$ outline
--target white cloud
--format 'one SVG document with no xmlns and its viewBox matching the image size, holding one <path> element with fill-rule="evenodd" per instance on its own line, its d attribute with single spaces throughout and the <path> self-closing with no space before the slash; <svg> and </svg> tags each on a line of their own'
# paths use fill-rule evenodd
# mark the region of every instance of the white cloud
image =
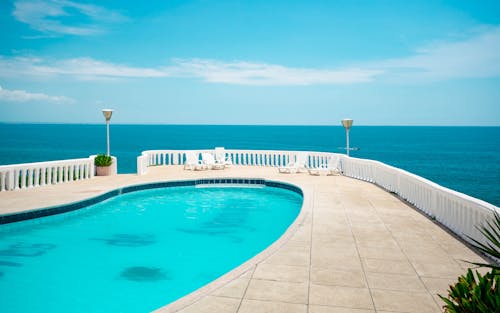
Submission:
<svg viewBox="0 0 500 313">
<path fill-rule="evenodd" d="M 370 82 L 382 71 L 370 69 L 350 68 L 332 70 L 328 69 L 302 68 L 296 68 L 264 63 L 256 63 L 240 61 L 230 62 L 223 62 L 214 60 L 198 59 L 187 60 L 177 59 L 175 65 L 165 69 L 170 76 L 189 77 L 200 78 L 207 82 L 214 83 L 220 83 L 244 85 L 302 85 L 325 84 L 348 84 Z"/>
<path fill-rule="evenodd" d="M 423 48 L 417 50 L 413 56 L 394 59 L 382 60 L 368 66 L 371 68 L 380 69 L 384 71 L 387 78 L 394 80 L 407 82 L 420 81 L 430 81 L 465 78 L 479 78 L 496 77 L 500 76 L 500 27 L 491 28 L 465 40 L 452 42 L 438 42 Z"/>
<path fill-rule="evenodd" d="M 135 78 L 159 78 L 168 77 L 200 79 L 205 82 L 241 85 L 282 85 L 351 84 L 366 83 L 383 80 L 393 82 L 411 83 L 466 78 L 499 77 L 500 71 L 500 27 L 489 29 L 473 37 L 461 41 L 436 43 L 418 51 L 414 55 L 395 59 L 387 59 L 367 64 L 359 63 L 355 66 L 331 69 L 286 67 L 282 65 L 243 61 L 226 62 L 207 59 L 174 59 L 170 65 L 153 67 L 136 67 L 97 60 L 88 57 L 56 60 L 33 57 L 0 57 L 0 76 L 25 79 L 48 78 L 70 78 L 84 80 L 101 80 Z"/>
<path fill-rule="evenodd" d="M 185 60 L 176 58 L 171 66 L 152 68 L 133 67 L 101 61 L 90 58 L 78 58 L 54 61 L 33 57 L 19 57 L 9 58 L 0 56 L 0 76 L 9 77 L 50 77 L 67 76 L 84 80 L 94 80 L 128 78 L 148 78 L 175 77 L 196 78 L 211 83 L 220 83 L 246 85 L 301 85 L 324 84 L 347 84 L 369 82 L 381 71 L 372 69 L 365 70 L 354 68 L 331 70 L 308 68 L 294 68 L 270 64 L 238 61 L 234 62 L 223 62 L 214 60 L 198 59 Z"/>
<path fill-rule="evenodd" d="M 123 21 L 126 18 L 116 12 L 94 5 L 82 4 L 76 2 L 63 0 L 52 0 L 48 1 L 34 0 L 19 0 L 14 3 L 14 7 L 13 16 L 19 21 L 27 24 L 34 29 L 46 33 L 77 35 L 92 35 L 104 31 L 100 25 L 102 23 Z M 78 19 L 81 17 L 92 20 L 93 24 L 85 23 L 78 24 Z M 62 22 L 67 19 L 72 16 L 72 23 Z"/>
<path fill-rule="evenodd" d="M 161 77 L 167 76 L 167 72 L 157 69 L 133 67 L 100 61 L 89 58 L 77 58 L 54 61 L 33 57 L 17 57 L 9 58 L 0 56 L 0 76 L 9 77 L 60 77 L 58 76 L 71 77 L 83 80 L 95 80 L 125 78 L 138 78 Z"/>
<path fill-rule="evenodd" d="M 13 102 L 33 102 L 37 101 L 54 103 L 59 104 L 75 103 L 74 99 L 69 98 L 64 96 L 53 96 L 42 93 L 34 93 L 28 92 L 24 90 L 11 90 L 5 89 L 0 86 L 0 101 Z"/>
</svg>

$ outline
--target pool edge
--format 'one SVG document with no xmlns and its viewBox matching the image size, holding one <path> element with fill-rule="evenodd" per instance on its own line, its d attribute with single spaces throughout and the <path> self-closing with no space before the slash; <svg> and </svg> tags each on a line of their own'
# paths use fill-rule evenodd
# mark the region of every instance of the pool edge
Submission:
<svg viewBox="0 0 500 313">
<path fill-rule="evenodd" d="M 216 290 L 226 285 L 232 281 L 238 278 L 269 257 L 276 252 L 289 241 L 298 230 L 312 210 L 312 196 L 311 187 L 304 186 L 300 187 L 296 185 L 287 182 L 273 181 L 269 181 L 298 188 L 302 192 L 303 202 L 299 214 L 282 235 L 268 247 L 239 266 L 224 274 L 220 277 L 190 293 L 172 302 L 153 311 L 153 313 L 170 313 L 177 312 L 191 305 L 209 295 Z"/>
</svg>

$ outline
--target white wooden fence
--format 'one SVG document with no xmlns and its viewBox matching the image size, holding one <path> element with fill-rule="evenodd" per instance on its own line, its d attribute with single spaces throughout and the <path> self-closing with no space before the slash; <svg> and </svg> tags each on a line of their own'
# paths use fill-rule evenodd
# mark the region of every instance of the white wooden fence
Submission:
<svg viewBox="0 0 500 313">
<path fill-rule="evenodd" d="M 8 165 L 4 165 L 0 166 L 0 191 L 24 189 L 53 184 L 58 184 L 66 182 L 87 179 L 94 177 L 94 161 L 95 155 L 88 158 L 42 162 Z"/>
<path fill-rule="evenodd" d="M 470 242 L 469 236 L 484 243 L 484 238 L 476 227 L 482 225 L 492 218 L 494 212 L 500 213 L 500 209 L 494 205 L 444 187 L 421 177 L 401 169 L 390 166 L 381 162 L 371 160 L 354 158 L 344 155 L 322 152 L 308 152 L 308 158 L 307 167 L 314 168 L 321 164 L 326 164 L 328 159 L 333 156 L 340 157 L 340 169 L 343 175 L 357 179 L 373 183 L 396 195 L 410 203 L 429 216 L 447 227 L 457 235 Z M 230 157 L 235 165 L 243 165 L 277 167 L 284 165 L 295 159 L 300 151 L 241 150 L 225 150 L 226 155 Z M 150 166 L 169 165 L 184 165 L 186 151 L 195 153 L 210 152 L 214 154 L 214 150 L 151 150 L 142 152 L 137 161 L 137 175 L 145 174 Z"/>
</svg>

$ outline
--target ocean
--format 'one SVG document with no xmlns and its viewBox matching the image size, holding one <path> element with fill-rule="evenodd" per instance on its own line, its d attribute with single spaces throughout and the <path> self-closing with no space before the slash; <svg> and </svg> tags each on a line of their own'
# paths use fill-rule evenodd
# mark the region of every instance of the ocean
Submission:
<svg viewBox="0 0 500 313">
<path fill-rule="evenodd" d="M 500 206 L 500 127 L 358 126 L 354 125 L 350 132 L 350 145 L 360 149 L 351 152 L 351 156 L 376 160 L 407 170 L 444 186 Z M 340 148 L 345 146 L 345 130 L 340 126 L 229 126 L 207 125 L 111 125 L 111 154 L 118 158 L 118 173 L 136 173 L 136 159 L 143 150 L 166 149 L 210 149 L 221 146 L 230 149 L 308 150 L 346 153 Z M 93 154 L 104 153 L 106 149 L 106 125 L 54 124 L 0 124 L 0 165 L 87 157 Z"/>
</svg>

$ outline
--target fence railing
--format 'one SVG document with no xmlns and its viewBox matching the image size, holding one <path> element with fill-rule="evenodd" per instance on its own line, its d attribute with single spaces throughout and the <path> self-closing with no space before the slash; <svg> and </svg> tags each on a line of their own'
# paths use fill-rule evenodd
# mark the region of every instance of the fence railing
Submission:
<svg viewBox="0 0 500 313">
<path fill-rule="evenodd" d="M 484 237 L 476 227 L 482 225 L 491 219 L 494 212 L 500 213 L 500 209 L 494 205 L 444 187 L 426 179 L 401 169 L 393 167 L 378 161 L 348 157 L 344 155 L 324 152 L 308 152 L 307 167 L 314 168 L 326 163 L 331 156 L 340 158 L 339 166 L 343 175 L 357 179 L 373 183 L 398 196 L 411 204 L 432 218 L 444 225 L 460 237 L 470 242 L 468 236 L 485 243 Z M 275 167 L 280 167 L 295 159 L 301 151 L 242 150 L 225 150 L 226 156 L 231 158 L 234 165 L 241 165 Z M 186 158 L 186 151 L 200 154 L 204 152 L 215 153 L 215 150 L 151 150 L 142 152 L 137 161 L 137 171 L 138 175 L 146 174 L 149 166 L 170 165 L 183 165 Z"/>
<path fill-rule="evenodd" d="M 285 151 L 263 150 L 231 150 L 225 149 L 226 158 L 231 159 L 233 164 L 238 165 L 276 167 L 283 166 L 294 160 L 299 153 L 304 153 L 304 151 Z M 168 165 L 183 165 L 186 159 L 186 153 L 188 152 L 200 155 L 202 153 L 215 153 L 214 150 L 151 150 L 142 152 L 137 161 L 137 174 L 140 175 L 147 173 L 147 168 L 151 166 Z M 327 163 L 328 158 L 332 156 L 332 153 L 320 152 L 307 152 L 308 156 L 307 166 L 312 168 Z"/>
<path fill-rule="evenodd" d="M 344 175 L 358 179 L 371 182 L 390 192 L 394 193 L 446 227 L 465 240 L 470 242 L 468 236 L 485 243 L 484 237 L 476 227 L 483 225 L 492 218 L 494 212 L 500 213 L 500 209 L 489 203 L 439 185 L 422 177 L 377 161 L 344 157 L 342 159 L 342 170 Z"/>
<path fill-rule="evenodd" d="M 24 189 L 53 184 L 58 184 L 66 182 L 92 178 L 94 175 L 94 161 L 95 155 L 88 158 L 54 161 L 7 165 L 0 166 L 0 191 Z"/>
</svg>

